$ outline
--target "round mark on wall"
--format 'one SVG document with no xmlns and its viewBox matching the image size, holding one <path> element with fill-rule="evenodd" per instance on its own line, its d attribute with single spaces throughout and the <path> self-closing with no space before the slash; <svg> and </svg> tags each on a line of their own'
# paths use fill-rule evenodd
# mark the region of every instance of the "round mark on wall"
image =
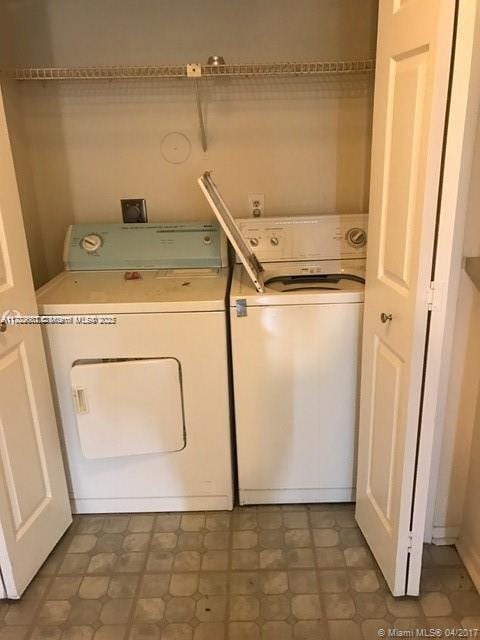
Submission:
<svg viewBox="0 0 480 640">
<path fill-rule="evenodd" d="M 161 144 L 161 154 L 166 161 L 173 164 L 180 164 L 185 162 L 191 154 L 191 141 L 185 134 L 178 132 L 170 132 L 163 137 Z"/>
</svg>

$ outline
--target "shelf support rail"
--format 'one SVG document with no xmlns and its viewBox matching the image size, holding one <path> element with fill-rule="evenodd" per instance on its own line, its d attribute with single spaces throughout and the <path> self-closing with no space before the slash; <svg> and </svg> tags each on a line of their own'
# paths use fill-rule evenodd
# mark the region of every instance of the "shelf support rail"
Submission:
<svg viewBox="0 0 480 640">
<path fill-rule="evenodd" d="M 200 88 L 198 79 L 202 74 L 202 65 L 198 63 L 186 64 L 186 76 L 193 79 L 194 83 L 196 103 L 201 137 L 202 148 L 205 153 L 207 150 L 207 143 L 206 132 L 202 108 Z"/>
</svg>

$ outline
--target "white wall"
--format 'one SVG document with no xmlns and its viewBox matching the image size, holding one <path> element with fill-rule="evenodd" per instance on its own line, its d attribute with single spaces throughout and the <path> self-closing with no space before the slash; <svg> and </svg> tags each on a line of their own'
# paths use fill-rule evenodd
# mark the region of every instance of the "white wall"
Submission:
<svg viewBox="0 0 480 640">
<path fill-rule="evenodd" d="M 146 197 L 150 221 L 210 218 L 210 214 L 194 180 L 204 169 L 212 169 L 235 215 L 248 215 L 248 193 L 264 193 L 267 215 L 367 211 L 368 198 L 372 81 L 359 77 L 338 82 L 303 79 L 225 80 L 203 85 L 209 149 L 202 153 L 192 87 L 190 81 L 154 81 L 45 84 L 7 83 L 7 110 L 35 277 L 37 285 L 61 270 L 61 245 L 67 224 L 73 221 L 119 221 L 121 197 Z M 205 62 L 210 54 L 223 55 L 227 62 L 344 59 L 366 58 L 375 56 L 376 0 L 186 0 L 174 2 L 166 0 L 6 0 L 1 4 L 5 38 L 0 39 L 1 60 L 20 66 L 50 66 Z M 192 149 L 186 162 L 169 164 L 162 155 L 162 139 L 170 132 L 180 132 L 188 137 Z"/>
<path fill-rule="evenodd" d="M 440 540 L 457 538 L 461 530 L 461 544 L 465 547 L 476 548 L 478 567 L 480 572 L 480 510 L 479 506 L 480 484 L 480 475 L 478 471 L 478 461 L 480 454 L 480 416 L 479 412 L 480 372 L 480 293 L 463 270 L 460 277 L 451 365 L 449 379 L 445 425 L 434 520 L 434 536 Z M 478 120 L 464 242 L 464 256 L 480 256 L 480 183 L 478 179 L 480 172 L 480 120 Z"/>
<path fill-rule="evenodd" d="M 462 467 L 467 466 L 465 499 L 463 503 L 462 518 L 458 547 L 463 559 L 480 591 L 480 420 L 480 292 L 471 281 L 467 281 L 460 293 L 459 302 L 459 313 L 464 321 L 468 344 L 468 351 L 464 376 L 464 396 L 461 401 L 465 406 L 471 432 L 470 448 L 465 451 L 461 450 L 457 461 Z M 480 256 L 480 162 L 480 116 L 479 118 L 476 137 L 476 151 L 472 175 L 469 209 L 465 238 L 465 256 Z M 468 441 L 470 435 L 464 427 L 464 441 Z M 456 440 L 462 439 L 461 431 Z"/>
</svg>

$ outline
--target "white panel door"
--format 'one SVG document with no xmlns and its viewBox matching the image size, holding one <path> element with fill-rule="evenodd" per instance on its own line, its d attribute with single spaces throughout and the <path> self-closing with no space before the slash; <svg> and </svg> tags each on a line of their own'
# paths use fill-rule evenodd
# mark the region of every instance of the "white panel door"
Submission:
<svg viewBox="0 0 480 640">
<path fill-rule="evenodd" d="M 415 483 L 420 491 L 428 491 L 428 469 L 416 469 L 417 443 L 421 413 L 422 384 L 428 321 L 428 293 L 430 285 L 448 89 L 455 6 L 453 0 L 380 0 L 372 150 L 372 167 L 363 349 L 356 518 L 394 595 L 418 594 L 419 574 L 407 584 L 408 562 L 419 563 L 421 556 L 423 535 L 415 536 L 416 543 L 411 545 L 412 497 Z"/>
<path fill-rule="evenodd" d="M 71 515 L 43 346 L 40 327 L 31 325 L 11 325 L 2 321 L 0 336 L 0 564 L 7 597 L 18 599 L 71 521 Z M 25 314 L 33 314 L 37 312 L 18 193 L 3 105 L 0 93 L 0 315 L 15 311 Z"/>
</svg>

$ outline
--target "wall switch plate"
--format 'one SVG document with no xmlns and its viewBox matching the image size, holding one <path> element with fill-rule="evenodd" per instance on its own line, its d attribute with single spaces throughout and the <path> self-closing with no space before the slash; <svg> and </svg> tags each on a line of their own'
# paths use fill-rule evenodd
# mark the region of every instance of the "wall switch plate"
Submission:
<svg viewBox="0 0 480 640">
<path fill-rule="evenodd" d="M 144 223 L 148 222 L 148 218 L 146 204 L 146 199 L 121 199 L 122 217 L 124 223 Z"/>
<path fill-rule="evenodd" d="M 265 199 L 264 194 L 250 194 L 248 197 L 249 207 L 249 211 L 252 217 L 260 217 L 264 215 L 265 209 Z"/>
</svg>

